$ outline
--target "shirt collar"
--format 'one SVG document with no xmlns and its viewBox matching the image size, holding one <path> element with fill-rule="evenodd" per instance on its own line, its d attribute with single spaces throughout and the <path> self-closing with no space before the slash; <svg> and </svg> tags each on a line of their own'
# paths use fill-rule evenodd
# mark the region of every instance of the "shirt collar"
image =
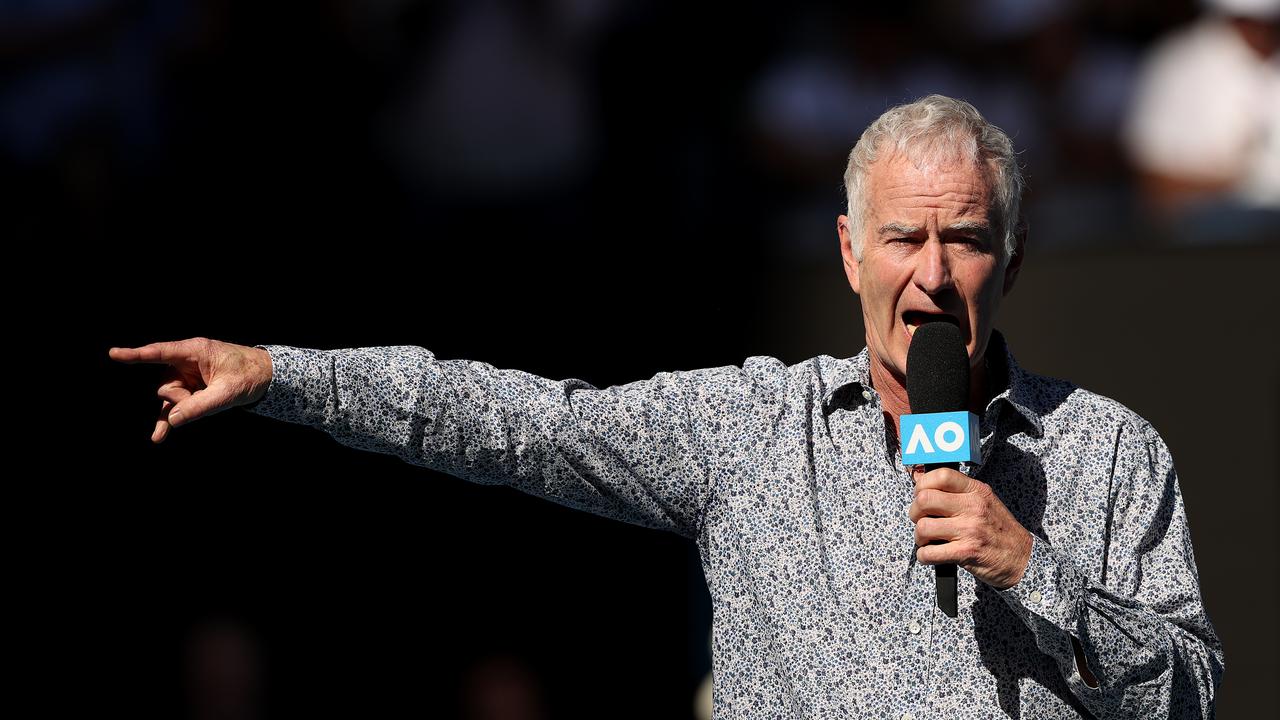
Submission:
<svg viewBox="0 0 1280 720">
<path fill-rule="evenodd" d="M 1033 428 L 1035 435 L 1040 436 L 1043 432 L 1043 423 L 1041 414 L 1037 409 L 1036 376 L 1028 372 L 1017 363 L 1002 334 L 997 330 L 993 330 L 986 354 L 988 365 L 988 377 L 995 381 L 1000 389 L 989 401 L 986 408 L 988 415 L 996 403 L 1002 402 L 1013 408 Z"/>
<path fill-rule="evenodd" d="M 1017 363 L 1002 334 L 997 330 L 993 330 L 986 354 L 989 376 L 1000 390 L 988 402 L 986 410 L 989 415 L 996 403 L 1004 403 L 1014 409 L 1034 430 L 1036 435 L 1042 435 L 1043 423 L 1040 415 L 1034 408 L 1034 387 L 1035 377 L 1026 371 Z M 858 406 L 868 401 L 873 390 L 869 372 L 869 350 L 865 347 L 857 356 L 841 359 L 834 359 L 826 375 L 827 382 L 823 392 L 823 408 L 828 413 L 834 404 Z"/>
<path fill-rule="evenodd" d="M 823 395 L 824 412 L 830 412 L 833 404 L 848 405 L 856 407 L 867 402 L 867 397 L 864 393 L 872 388 L 869 373 L 869 360 L 868 349 L 864 347 L 858 355 L 849 358 L 833 359 L 827 371 L 824 375 L 825 385 Z"/>
</svg>

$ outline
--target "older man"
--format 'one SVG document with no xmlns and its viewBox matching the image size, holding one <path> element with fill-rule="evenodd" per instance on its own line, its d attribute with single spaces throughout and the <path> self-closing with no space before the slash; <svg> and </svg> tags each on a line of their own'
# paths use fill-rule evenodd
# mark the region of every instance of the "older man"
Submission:
<svg viewBox="0 0 1280 720">
<path fill-rule="evenodd" d="M 1149 423 L 1117 402 L 1020 368 L 993 326 L 996 310 L 1018 276 L 1024 239 L 1018 219 L 1022 179 L 1008 138 L 962 100 L 931 96 L 888 111 L 867 129 L 849 156 L 848 215 L 837 219 L 841 251 L 850 284 L 862 301 L 868 348 L 853 358 L 816 357 L 793 366 L 761 355 L 734 366 L 668 373 L 603 390 L 577 379 L 552 380 L 475 361 L 438 359 L 427 349 L 407 346 L 320 350 L 266 344 L 252 348 L 199 339 L 109 351 L 116 360 L 172 364 L 154 442 L 187 422 L 239 404 L 258 414 L 321 428 L 345 445 L 385 453 L 478 483 L 507 484 L 572 507 L 690 537 L 699 548 L 713 603 L 715 718 L 1208 717 L 1224 664 L 1221 647 L 1202 606 L 1182 497 L 1167 447 Z M 934 318 L 958 324 L 971 362 L 971 409 L 980 416 L 981 463 L 921 473 L 902 466 L 896 437 L 899 417 L 909 408 L 905 385 L 906 355 L 915 327 Z M 935 607 L 932 564 L 958 563 L 959 614 L 952 618 Z"/>
</svg>

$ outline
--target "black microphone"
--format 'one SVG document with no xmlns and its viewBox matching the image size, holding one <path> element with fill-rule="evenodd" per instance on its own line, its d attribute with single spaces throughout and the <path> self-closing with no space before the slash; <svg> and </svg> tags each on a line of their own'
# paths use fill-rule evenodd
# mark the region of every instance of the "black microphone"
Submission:
<svg viewBox="0 0 1280 720">
<path fill-rule="evenodd" d="M 961 333 L 957 326 L 943 321 L 933 321 L 919 326 L 913 335 L 908 349 L 906 387 L 912 414 L 965 411 L 968 406 L 970 372 L 969 359 Z M 947 615 L 954 618 L 958 615 L 956 564 L 936 565 L 937 606 Z M 924 464 L 925 471 L 943 467 L 958 469 L 958 463 Z M 940 540 L 931 544 L 941 544 Z"/>
</svg>

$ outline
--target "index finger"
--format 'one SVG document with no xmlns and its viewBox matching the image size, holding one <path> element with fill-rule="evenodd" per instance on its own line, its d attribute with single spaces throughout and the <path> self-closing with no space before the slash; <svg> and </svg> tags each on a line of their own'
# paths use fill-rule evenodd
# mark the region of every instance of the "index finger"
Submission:
<svg viewBox="0 0 1280 720">
<path fill-rule="evenodd" d="M 957 470 L 950 468 L 936 468 L 927 472 L 915 474 L 917 492 L 924 489 L 938 489 L 945 492 L 958 493 L 970 492 L 973 488 L 973 480 Z"/>
<path fill-rule="evenodd" d="M 174 342 L 158 342 L 135 348 L 129 348 L 113 347 L 109 349 L 109 357 L 114 360 L 127 363 L 149 362 L 154 363 L 169 363 L 174 361 L 188 359 L 194 355 L 191 341 L 176 341 Z"/>
</svg>

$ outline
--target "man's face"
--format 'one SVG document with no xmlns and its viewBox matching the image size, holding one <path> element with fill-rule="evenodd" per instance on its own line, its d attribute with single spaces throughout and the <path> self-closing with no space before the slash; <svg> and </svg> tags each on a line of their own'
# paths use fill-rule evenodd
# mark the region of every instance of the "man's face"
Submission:
<svg viewBox="0 0 1280 720">
<path fill-rule="evenodd" d="M 1011 262 L 1003 261 L 997 219 L 991 216 L 992 192 L 986 175 L 976 166 L 959 161 L 921 172 L 905 157 L 895 154 L 882 157 L 868 168 L 865 190 L 867 203 L 863 227 L 846 229 L 850 220 L 845 216 L 838 217 L 842 251 L 848 281 L 861 300 L 869 350 L 873 360 L 901 380 L 905 379 L 907 352 L 913 330 L 925 321 L 950 319 L 960 327 L 972 365 L 983 357 L 1001 298 L 1011 289 L 1022 257 L 1021 246 Z M 862 233 L 862 260 L 854 259 L 849 231 Z"/>
</svg>

